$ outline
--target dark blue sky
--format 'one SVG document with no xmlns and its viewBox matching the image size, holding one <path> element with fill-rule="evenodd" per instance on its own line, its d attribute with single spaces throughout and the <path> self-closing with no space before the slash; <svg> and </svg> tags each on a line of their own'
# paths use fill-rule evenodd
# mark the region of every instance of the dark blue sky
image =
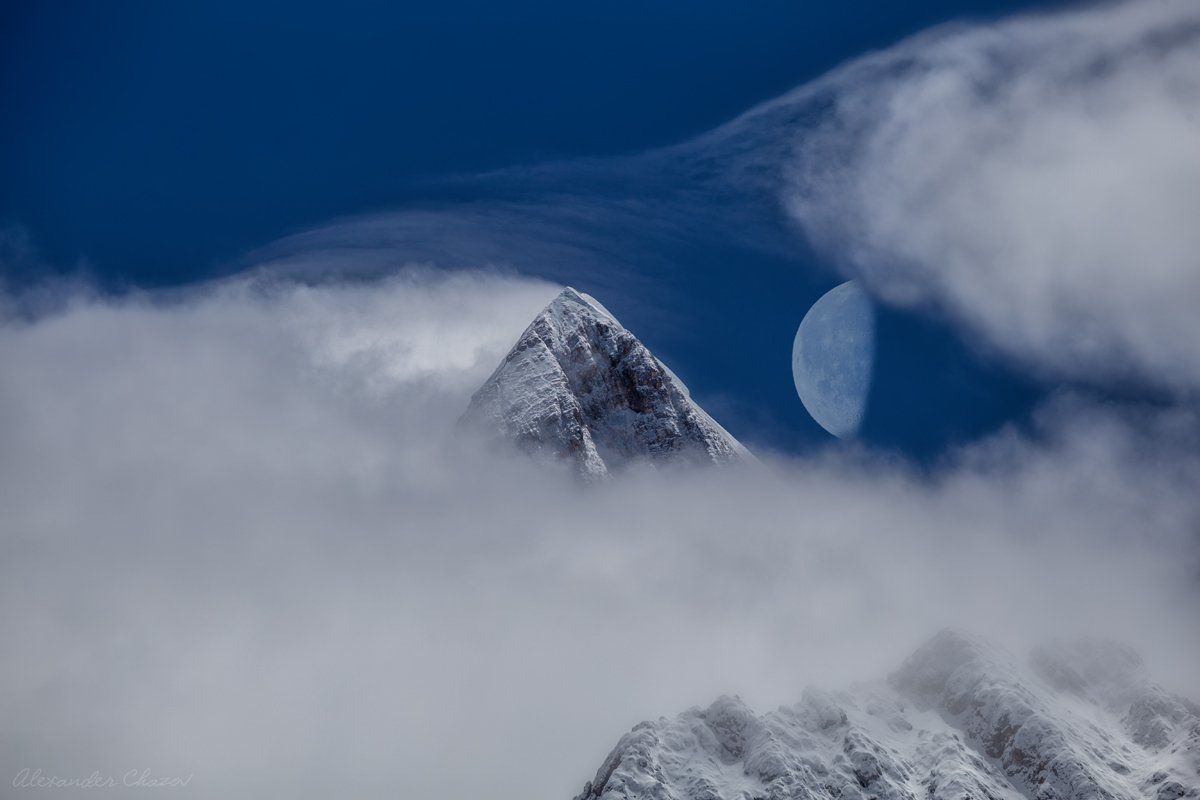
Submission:
<svg viewBox="0 0 1200 800">
<path fill-rule="evenodd" d="M 1057 4 L 999 0 L 697 2 L 465 2 L 419 3 L 47 2 L 4 3 L 0 25 L 0 225 L 25 228 L 48 263 L 66 268 L 83 259 L 105 287 L 178 285 L 222 274 L 247 250 L 335 217 L 418 204 L 437 194 L 437 178 L 558 159 L 611 156 L 663 146 L 697 135 L 856 56 L 942 21 L 983 17 Z M 669 360 L 737 434 L 800 449 L 823 439 L 790 390 L 787 349 L 803 308 L 836 281 L 801 254 L 792 260 L 676 245 L 659 252 L 657 262 L 689 259 L 674 313 L 694 312 L 695 329 L 655 329 L 654 322 L 630 303 L 628 324 Z M 896 317 L 882 327 L 894 334 L 875 389 L 897 398 L 869 427 L 874 442 L 926 456 L 1025 412 L 1038 391 L 994 364 L 984 364 L 936 322 Z M 746 330 L 741 339 L 703 328 L 714 314 Z M 748 280 L 733 288 L 720 265 L 745 258 Z M 25 266 L 7 264 L 5 280 L 12 286 L 37 277 Z M 600 297 L 623 317 L 621 298 Z M 575 283 L 568 269 L 553 278 Z M 731 303 L 745 310 L 730 318 Z"/>
<path fill-rule="evenodd" d="M 334 216 L 402 204 L 422 197 L 415 179 L 567 156 L 616 154 L 664 145 L 697 134 L 860 53 L 949 18 L 989 15 L 1035 4 L 1016 0 L 828 1 L 738 3 L 629 1 L 596 4 L 549 2 L 333 3 L 271 2 L 50 2 L 5 2 L 0 27 L 0 221 L 25 225 L 55 261 L 86 256 L 103 276 L 124 276 L 139 284 L 168 284 L 202 277 L 248 248 Z"/>
</svg>

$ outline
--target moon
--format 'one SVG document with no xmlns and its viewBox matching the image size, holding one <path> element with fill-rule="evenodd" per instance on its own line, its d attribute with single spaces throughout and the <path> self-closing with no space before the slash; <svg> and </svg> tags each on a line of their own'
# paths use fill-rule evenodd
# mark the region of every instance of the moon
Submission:
<svg viewBox="0 0 1200 800">
<path fill-rule="evenodd" d="M 795 336 L 792 355 L 792 371 L 797 393 L 808 412 L 826 431 L 839 438 L 850 438 L 858 433 L 865 415 L 875 356 L 875 312 L 871 300 L 856 282 L 848 281 L 829 291 L 816 302 L 804 317 Z"/>
</svg>

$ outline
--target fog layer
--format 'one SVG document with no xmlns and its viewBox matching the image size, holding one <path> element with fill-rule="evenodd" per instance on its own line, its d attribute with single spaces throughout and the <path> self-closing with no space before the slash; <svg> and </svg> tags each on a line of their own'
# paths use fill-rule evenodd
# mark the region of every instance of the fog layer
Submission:
<svg viewBox="0 0 1200 800">
<path fill-rule="evenodd" d="M 864 452 L 789 461 L 767 458 L 763 470 L 679 474 L 646 470 L 592 489 L 503 453 L 487 453 L 454 432 L 456 416 L 555 286 L 496 274 L 409 271 L 384 283 L 311 287 L 243 281 L 170 298 L 77 299 L 33 320 L 10 317 L 0 329 L 0 515 L 5 557 L 0 563 L 1 775 L 29 767 L 67 776 L 148 768 L 161 775 L 195 775 L 184 794 L 197 797 L 342 796 L 565 798 L 577 792 L 621 733 L 637 722 L 735 692 L 760 709 L 798 699 L 801 688 L 883 676 L 930 633 L 944 625 L 961 625 L 1017 647 L 1047 636 L 1099 632 L 1139 646 L 1160 680 L 1196 694 L 1198 427 L 1187 412 L 1120 412 L 1067 396 L 1043 409 L 1035 437 L 1006 431 L 923 476 Z"/>
</svg>

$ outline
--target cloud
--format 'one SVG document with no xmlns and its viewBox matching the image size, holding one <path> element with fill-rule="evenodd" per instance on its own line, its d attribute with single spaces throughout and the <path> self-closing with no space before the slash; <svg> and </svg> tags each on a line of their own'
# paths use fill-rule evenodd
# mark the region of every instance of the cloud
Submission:
<svg viewBox="0 0 1200 800">
<path fill-rule="evenodd" d="M 996 349 L 1047 379 L 1192 395 L 1200 386 L 1200 262 L 1200 230 L 1193 221 L 1200 194 L 1200 11 L 1190 0 L 1109 3 L 985 24 L 945 26 L 857 60 L 690 141 L 627 157 L 558 162 L 448 180 L 433 188 L 449 200 L 417 208 L 344 219 L 280 240 L 252 254 L 246 262 L 287 278 L 376 277 L 412 261 L 468 270 L 494 264 L 561 283 L 580 283 L 650 325 L 702 274 L 742 286 L 756 280 L 797 293 L 799 286 L 770 275 L 790 265 L 810 273 L 817 267 L 796 227 L 831 266 L 861 281 L 886 303 L 948 318 L 985 349 Z M 745 334 L 741 346 L 764 347 Z M 719 305 L 704 313 L 733 313 Z"/>
<path fill-rule="evenodd" d="M 160 775 L 194 775 L 189 796 L 352 796 L 562 798 L 577 791 L 622 732 L 639 721 L 737 691 L 758 708 L 796 700 L 804 684 L 832 686 L 883 675 L 925 636 L 944 624 L 960 624 L 1018 645 L 1050 634 L 1094 632 L 1132 641 L 1166 683 L 1194 692 L 1197 549 L 1200 423 L 1187 411 L 1126 410 L 1068 396 L 1043 409 L 1036 438 L 1011 430 L 962 452 L 929 476 L 864 453 L 777 462 L 765 473 L 641 474 L 592 490 L 454 434 L 457 414 L 555 287 L 503 274 L 409 270 L 379 283 L 308 285 L 251 279 L 166 296 L 76 297 L 41 317 L 9 317 L 0 328 L 0 524 L 6 556 L 0 563 L 1 775 L 29 766 L 64 776 L 147 768 Z"/>
<path fill-rule="evenodd" d="M 774 143 L 770 156 L 785 164 L 784 199 L 805 233 L 844 269 L 889 301 L 942 309 L 983 340 L 1053 376 L 1108 383 L 1131 378 L 1161 389 L 1194 393 L 1200 386 L 1200 228 L 1194 222 L 1200 191 L 1200 8 L 1189 0 L 1110 3 L 1053 15 L 1021 17 L 993 24 L 939 29 L 843 68 L 818 84 L 768 106 L 732 127 Z M 793 125 L 804 109 L 812 116 Z"/>
</svg>

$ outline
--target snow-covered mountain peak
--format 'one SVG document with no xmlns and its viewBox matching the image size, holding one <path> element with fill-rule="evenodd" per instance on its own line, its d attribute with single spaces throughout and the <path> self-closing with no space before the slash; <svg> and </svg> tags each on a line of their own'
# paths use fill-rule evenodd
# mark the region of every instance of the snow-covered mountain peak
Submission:
<svg viewBox="0 0 1200 800">
<path fill-rule="evenodd" d="M 836 692 L 805 690 L 800 703 L 758 716 L 736 698 L 722 697 L 706 710 L 694 708 L 675 718 L 640 724 L 622 740 L 577 800 L 797 800 L 1174 800 L 1200 797 L 1200 708 L 1163 691 L 1146 678 L 1135 653 L 1119 645 L 1090 641 L 1040 648 L 1034 662 L 1054 650 L 1076 674 L 1097 675 L 1101 683 L 1135 674 L 1138 689 L 1121 706 L 1099 701 L 1039 677 L 1037 671 L 987 641 L 958 631 L 944 631 L 920 648 L 887 681 Z"/>
<path fill-rule="evenodd" d="M 616 324 L 616 318 L 598 301 L 590 295 L 568 286 L 563 289 L 546 308 L 547 311 L 563 319 L 571 319 L 573 315 L 596 316 L 601 316 Z"/>
<path fill-rule="evenodd" d="M 473 397 L 463 420 L 513 442 L 530 454 L 571 462 L 583 477 L 600 478 L 628 462 L 712 464 L 744 462 L 753 459 L 743 447 L 692 400 L 684 384 L 595 299 L 568 286 L 539 313 L 485 384 Z"/>
<path fill-rule="evenodd" d="M 898 689 L 919 702 L 931 705 L 950 691 L 963 691 L 982 679 L 996 680 L 1011 673 L 1013 659 L 1005 652 L 988 641 L 959 630 L 947 629 L 941 631 L 911 655 L 897 672 L 889 676 L 889 681 Z"/>
</svg>

